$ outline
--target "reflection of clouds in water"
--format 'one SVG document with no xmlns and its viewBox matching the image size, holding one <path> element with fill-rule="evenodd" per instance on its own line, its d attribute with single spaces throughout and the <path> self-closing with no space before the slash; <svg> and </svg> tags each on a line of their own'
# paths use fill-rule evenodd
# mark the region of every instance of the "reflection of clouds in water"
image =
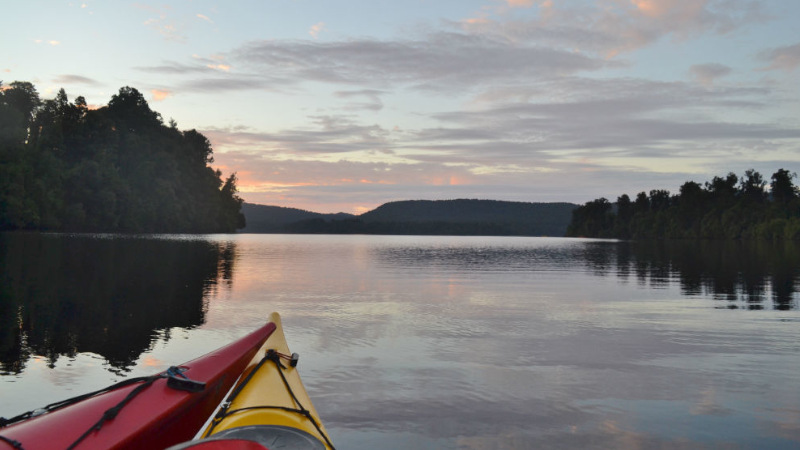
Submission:
<svg viewBox="0 0 800 450">
<path fill-rule="evenodd" d="M 649 448 L 714 447 L 777 436 L 789 440 L 797 436 L 797 399 L 786 392 L 800 392 L 797 377 L 797 311 L 730 311 L 718 308 L 704 288 L 725 266 L 708 269 L 695 279 L 681 247 L 644 249 L 628 243 L 554 239 L 421 237 L 236 235 L 230 288 L 208 294 L 207 324 L 192 332 L 192 340 L 172 339 L 145 354 L 140 365 L 160 361 L 182 362 L 182 345 L 202 354 L 259 325 L 270 310 L 280 311 L 291 349 L 301 354 L 300 373 L 322 418 L 340 448 Z M 727 286 L 737 278 L 723 277 L 716 284 Z M 752 268 L 754 281 L 767 269 Z"/>
<path fill-rule="evenodd" d="M 411 433 L 422 448 L 512 448 L 577 448 L 596 445 L 604 448 L 703 447 L 704 425 L 692 425 L 692 421 L 712 421 L 709 426 L 746 421 L 753 401 L 786 406 L 786 399 L 775 393 L 766 400 L 754 400 L 744 393 L 775 391 L 768 385 L 788 382 L 783 368 L 764 374 L 763 349 L 771 349 L 773 359 L 790 350 L 785 343 L 797 334 L 782 323 L 764 335 L 749 315 L 720 314 L 706 299 L 690 299 L 681 292 L 687 281 L 657 254 L 652 262 L 626 244 L 606 242 L 520 240 L 517 248 L 491 238 L 431 238 L 329 237 L 335 244 L 316 252 L 310 247 L 272 262 L 282 277 L 270 276 L 237 295 L 281 311 L 294 349 L 305 351 L 304 379 L 329 429 L 345 443 L 363 444 L 373 432 L 386 439 Z M 253 267 L 246 258 L 237 267 Z M 353 248 L 340 245 L 349 238 Z M 726 445 L 722 436 L 713 443 Z"/>
<path fill-rule="evenodd" d="M 716 388 L 710 387 L 701 392 L 696 404 L 692 407 L 690 411 L 692 415 L 715 415 L 722 416 L 731 414 L 734 410 L 721 406 L 716 399 Z"/>
<path fill-rule="evenodd" d="M 779 408 L 775 409 L 765 409 L 774 420 L 770 422 L 762 422 L 761 426 L 768 428 L 768 433 L 780 436 L 785 439 L 800 443 L 800 408 L 796 407 Z"/>
<path fill-rule="evenodd" d="M 531 245 L 510 245 L 507 238 L 482 238 L 485 242 L 469 246 L 460 245 L 455 241 L 445 239 L 442 243 L 425 246 L 406 246 L 378 247 L 373 250 L 378 263 L 403 269 L 410 268 L 436 268 L 446 271 L 484 271 L 499 270 L 504 272 L 519 270 L 555 270 L 574 269 L 575 256 L 583 250 L 566 239 L 540 238 L 526 242 Z"/>
</svg>

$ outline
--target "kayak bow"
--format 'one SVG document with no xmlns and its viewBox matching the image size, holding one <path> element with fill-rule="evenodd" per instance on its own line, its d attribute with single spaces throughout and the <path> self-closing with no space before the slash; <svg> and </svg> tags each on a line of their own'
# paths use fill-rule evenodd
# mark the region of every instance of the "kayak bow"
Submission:
<svg viewBox="0 0 800 450">
<path fill-rule="evenodd" d="M 269 319 L 277 327 L 242 374 L 239 380 L 208 424 L 197 434 L 199 439 L 176 446 L 170 450 L 187 449 L 199 450 L 210 449 L 255 449 L 254 444 L 271 449 L 333 450 L 333 446 L 303 385 L 296 368 L 299 355 L 290 353 L 278 313 L 273 313 Z"/>
</svg>

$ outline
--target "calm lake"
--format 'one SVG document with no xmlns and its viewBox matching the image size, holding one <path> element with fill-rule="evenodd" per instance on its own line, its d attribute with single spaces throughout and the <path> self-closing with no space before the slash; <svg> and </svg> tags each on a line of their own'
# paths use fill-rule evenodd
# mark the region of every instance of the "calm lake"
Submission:
<svg viewBox="0 0 800 450">
<path fill-rule="evenodd" d="M 723 448 L 800 448 L 800 250 L 796 245 L 704 242 L 644 243 L 550 238 L 282 235 L 138 236 L 0 233 L 0 416 L 7 417 L 133 376 L 152 374 L 215 349 L 261 325 L 270 311 L 281 312 L 289 345 L 299 354 L 301 376 L 338 449 Z"/>
</svg>

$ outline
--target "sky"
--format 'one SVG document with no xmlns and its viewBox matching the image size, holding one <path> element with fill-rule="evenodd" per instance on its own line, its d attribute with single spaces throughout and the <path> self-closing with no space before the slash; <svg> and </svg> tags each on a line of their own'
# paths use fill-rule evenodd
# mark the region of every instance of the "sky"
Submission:
<svg viewBox="0 0 800 450">
<path fill-rule="evenodd" d="M 210 139 L 217 169 L 237 174 L 240 195 L 246 202 L 326 212 L 361 213 L 393 200 L 470 198 L 534 202 L 583 202 L 658 189 L 677 191 L 686 180 L 703 183 L 715 177 L 756 168 L 767 180 L 779 168 L 800 173 L 800 0 L 287 0 L 77 1 L 27 0 L 0 4 L 0 81 L 31 81 L 45 100 L 64 88 L 71 100 L 82 94 L 90 105 L 103 106 L 125 85 L 138 89 L 166 122 L 173 118 L 182 130 L 196 129 Z"/>
</svg>

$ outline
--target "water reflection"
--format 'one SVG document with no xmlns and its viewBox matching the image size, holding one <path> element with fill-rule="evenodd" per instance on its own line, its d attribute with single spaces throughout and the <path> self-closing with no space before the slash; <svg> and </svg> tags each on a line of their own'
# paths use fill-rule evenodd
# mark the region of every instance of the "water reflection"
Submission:
<svg viewBox="0 0 800 450">
<path fill-rule="evenodd" d="M 115 339 L 135 354 L 171 325 L 207 321 L 202 328 L 186 333 L 177 327 L 168 346 L 156 340 L 131 371 L 153 372 L 143 361 L 151 357 L 164 367 L 184 360 L 187 349 L 199 356 L 242 334 L 272 310 L 281 311 L 292 349 L 303 355 L 302 377 L 338 447 L 355 449 L 454 448 L 719 448 L 798 448 L 798 392 L 798 252 L 796 247 L 766 244 L 650 243 L 532 238 L 252 235 L 208 237 L 208 242 L 180 242 L 186 238 L 151 239 L 142 255 L 124 249 L 92 267 L 98 273 L 82 275 L 81 285 L 92 285 L 119 272 L 139 271 L 164 293 L 134 314 L 160 314 L 160 305 L 175 301 L 190 318 L 148 319 L 148 325 L 130 331 L 134 345 Z M 44 300 L 33 302 L 31 292 L 73 290 L 66 275 L 48 275 L 73 270 L 80 257 L 53 264 L 50 254 L 37 250 L 38 257 L 23 258 L 25 249 L 46 246 L 37 240 L 0 250 L 0 333 L 22 330 L 0 339 L 3 351 L 30 351 L 31 334 L 52 336 L 58 321 L 45 323 L 32 313 Z M 29 359 L 22 375 L 0 377 L 0 414 L 13 414 L 109 384 L 105 363 L 82 353 L 47 370 L 40 357 Z M 72 308 L 90 308 L 111 327 L 124 326 L 125 312 L 106 312 L 116 291 L 131 288 L 132 282 L 99 295 L 86 306 L 72 294 Z M 77 343 L 97 344 L 100 325 L 81 323 Z M 62 253 L 72 246 L 98 246 L 85 252 L 113 251 L 99 244 L 49 243 Z M 183 272 L 158 273 L 157 265 L 191 265 Z M 191 284 L 192 295 L 176 301 L 174 291 Z M 142 288 L 126 297 L 139 302 L 151 293 Z M 69 342 L 70 335 L 62 331 L 57 341 Z M 50 294 L 52 304 L 69 303 Z M 14 290 L 4 287 L 14 279 Z"/>
<path fill-rule="evenodd" d="M 792 242 L 682 241 L 642 242 L 600 242 L 587 244 L 586 263 L 600 274 L 615 274 L 623 280 L 634 276 L 639 284 L 655 288 L 665 286 L 674 280 L 678 282 L 684 295 L 703 295 L 724 302 L 721 307 L 732 309 L 743 308 L 752 310 L 767 309 L 785 310 L 798 309 L 797 295 L 800 278 L 800 245 Z"/>
<path fill-rule="evenodd" d="M 44 356 L 52 368 L 60 356 L 72 357 L 82 352 L 97 353 L 108 361 L 112 371 L 124 371 L 151 346 L 156 336 L 168 339 L 168 330 L 173 327 L 191 328 L 204 323 L 207 309 L 206 294 L 231 281 L 235 252 L 234 244 L 192 239 L 168 239 L 135 237 L 16 233 L 0 235 L 0 374 L 21 373 L 32 355 Z"/>
<path fill-rule="evenodd" d="M 615 275 L 624 282 L 633 278 L 639 285 L 654 289 L 664 288 L 679 282 L 683 296 L 705 296 L 725 302 L 720 307 L 732 309 L 741 308 L 755 310 L 767 308 L 781 310 L 798 309 L 797 294 L 800 281 L 800 244 L 790 242 L 671 241 L 625 242 L 552 239 L 539 241 L 536 245 L 524 246 L 515 245 L 457 246 L 442 245 L 381 247 L 376 250 L 378 260 L 384 264 L 396 267 L 437 267 L 465 271 L 520 271 L 537 272 L 558 270 L 573 271 L 584 267 L 597 276 Z"/>
</svg>

